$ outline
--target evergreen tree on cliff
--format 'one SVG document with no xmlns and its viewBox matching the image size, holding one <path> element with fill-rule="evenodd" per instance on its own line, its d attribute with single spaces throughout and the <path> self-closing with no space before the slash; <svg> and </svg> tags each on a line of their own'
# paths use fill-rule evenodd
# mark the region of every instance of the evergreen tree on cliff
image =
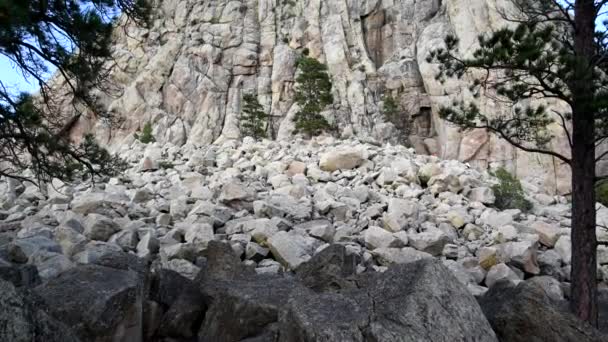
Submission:
<svg viewBox="0 0 608 342">
<path fill-rule="evenodd" d="M 513 6 L 500 12 L 511 23 L 508 27 L 479 38 L 480 47 L 468 58 L 460 57 L 457 38 L 446 37 L 446 47 L 432 52 L 427 60 L 440 63 L 439 79 L 467 76 L 475 79 L 470 89 L 475 95 L 494 96 L 494 100 L 512 104 L 512 111 L 507 114 L 485 113 L 473 102 L 461 102 L 450 108 L 443 108 L 440 113 L 443 118 L 465 129 L 484 128 L 495 133 L 516 147 L 525 151 L 549 155 L 570 166 L 572 171 L 572 269 L 571 308 L 578 317 L 596 326 L 598 318 L 596 268 L 596 216 L 594 187 L 600 177 L 596 177 L 596 162 L 606 155 L 595 151 L 608 137 L 608 49 L 608 37 L 605 28 L 596 24 L 606 9 L 607 0 L 510 0 Z M 548 147 L 551 135 L 546 126 L 553 122 L 561 126 L 568 140 L 570 153 L 561 153 Z M 535 103 L 546 99 L 557 100 L 567 104 L 567 112 L 553 111 Z"/>
<path fill-rule="evenodd" d="M 74 112 L 81 113 L 86 110 L 109 123 L 116 121 L 111 114 L 104 111 L 96 103 L 95 92 L 108 90 L 106 82 L 109 72 L 113 28 L 119 16 L 124 15 L 129 19 L 145 24 L 150 9 L 144 0 L 0 0 L 0 55 L 9 60 L 22 75 L 40 87 L 40 96 L 16 93 L 6 84 L 6 76 L 0 74 L 0 175 L 25 180 L 24 170 L 33 170 L 36 181 L 45 181 L 55 177 L 68 180 L 78 176 L 112 174 L 118 171 L 122 163 L 119 159 L 100 147 L 91 136 L 85 136 L 78 145 L 70 141 L 66 133 L 71 122 L 75 122 L 79 117 L 66 117 L 65 104 L 58 103 L 59 99 L 70 99 Z M 56 70 L 59 77 L 51 84 L 48 80 L 51 70 Z"/>
<path fill-rule="evenodd" d="M 315 59 L 304 55 L 298 60 L 298 66 L 299 74 L 296 79 L 295 100 L 298 104 L 300 108 L 295 117 L 296 125 L 296 129 L 310 136 L 318 135 L 325 131 L 331 129 L 330 125 L 321 113 L 327 106 L 333 103 L 332 86 L 331 80 L 327 72 L 327 66 Z"/>
</svg>

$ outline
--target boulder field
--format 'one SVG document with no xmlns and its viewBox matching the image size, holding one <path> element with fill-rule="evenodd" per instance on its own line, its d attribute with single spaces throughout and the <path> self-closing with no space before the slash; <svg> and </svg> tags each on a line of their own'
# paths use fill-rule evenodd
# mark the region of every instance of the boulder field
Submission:
<svg viewBox="0 0 608 342">
<path fill-rule="evenodd" d="M 600 330 L 592 329 L 567 312 L 570 284 L 570 205 L 565 197 L 549 195 L 523 181 L 526 196 L 533 206 L 529 212 L 496 209 L 493 187 L 499 181 L 487 172 L 481 172 L 463 163 L 418 154 L 405 147 L 323 137 L 307 141 L 231 141 L 205 147 L 133 143 L 119 152 L 130 165 L 119 177 L 67 184 L 56 179 L 42 187 L 6 179 L 0 185 L 0 341 L 438 341 L 607 341 L 608 321 L 608 232 L 600 227 L 608 224 L 608 209 L 598 204 L 598 260 L 600 295 Z"/>
</svg>

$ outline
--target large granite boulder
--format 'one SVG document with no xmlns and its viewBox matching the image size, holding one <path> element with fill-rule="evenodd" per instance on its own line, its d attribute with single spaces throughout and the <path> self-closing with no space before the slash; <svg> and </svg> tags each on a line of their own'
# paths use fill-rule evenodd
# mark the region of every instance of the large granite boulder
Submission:
<svg viewBox="0 0 608 342">
<path fill-rule="evenodd" d="M 288 303 L 282 312 L 280 320 L 281 339 L 287 341 L 497 341 L 496 337 L 475 299 L 453 276 L 446 268 L 436 261 L 427 259 L 390 268 L 384 273 L 368 275 L 358 279 L 358 289 L 333 293 L 315 294 L 305 290 L 298 290 L 291 295 Z"/>
<path fill-rule="evenodd" d="M 563 342 L 571 341 L 584 342 L 593 342 L 608 341 L 608 336 L 602 334 L 597 330 L 583 322 L 570 313 L 558 302 L 551 300 L 543 288 L 536 282 L 525 281 L 516 286 L 510 282 L 502 281 L 493 286 L 480 300 L 480 304 L 487 318 L 500 341 L 507 342 L 542 342 L 546 341 Z"/>
<path fill-rule="evenodd" d="M 68 326 L 55 319 L 39 308 L 36 302 L 20 293 L 11 283 L 4 281 L 0 279 L 0 341 L 15 342 L 77 342 L 81 341 L 71 330 Z"/>
<path fill-rule="evenodd" d="M 134 271 L 118 269 L 95 265 L 84 265 L 67 271 L 32 290 L 41 300 L 49 314 L 72 328 L 79 338 L 85 341 L 94 341 L 98 342 L 113 341 L 129 342 L 134 341 L 141 341 L 142 296 L 141 277 Z"/>
<path fill-rule="evenodd" d="M 215 279 L 203 283 L 201 289 L 209 301 L 209 308 L 199 332 L 199 341 L 238 341 L 249 338 L 285 341 L 402 341 L 404 337 L 412 341 L 426 340 L 433 341 L 496 341 L 496 337 L 476 301 L 445 267 L 433 260 L 424 260 L 390 268 L 386 273 L 369 273 L 355 277 L 351 258 L 341 246 L 331 246 L 300 267 L 295 278 L 260 275 L 228 281 Z"/>
</svg>

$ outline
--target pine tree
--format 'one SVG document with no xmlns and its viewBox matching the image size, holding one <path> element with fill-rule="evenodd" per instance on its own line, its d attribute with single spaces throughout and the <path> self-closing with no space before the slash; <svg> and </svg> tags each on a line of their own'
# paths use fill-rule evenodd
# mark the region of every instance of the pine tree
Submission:
<svg viewBox="0 0 608 342">
<path fill-rule="evenodd" d="M 603 178 L 596 175 L 596 162 L 606 156 L 606 152 L 596 154 L 596 147 L 606 141 L 608 133 L 608 64 L 605 57 L 608 53 L 608 33 L 605 27 L 595 24 L 606 9 L 608 1 L 582 0 L 511 0 L 517 12 L 503 13 L 504 17 L 513 22 L 513 26 L 479 38 L 479 47 L 470 58 L 461 58 L 458 49 L 458 39 L 448 36 L 445 41 L 446 47 L 431 52 L 427 61 L 440 63 L 439 80 L 449 77 L 475 76 L 467 71 L 483 71 L 472 82 L 471 91 L 479 95 L 488 92 L 499 101 L 512 104 L 513 111 L 505 114 L 483 113 L 474 101 L 455 103 L 454 107 L 441 108 L 440 115 L 445 119 L 465 129 L 484 128 L 496 134 L 514 146 L 525 151 L 552 156 L 555 160 L 572 167 L 572 268 L 571 309 L 581 319 L 597 325 L 598 319 L 596 269 L 596 239 L 595 183 Z M 552 138 L 547 126 L 556 121 L 563 129 L 570 147 L 570 153 L 566 154 L 550 149 L 548 143 Z M 552 117 L 545 107 L 529 104 L 536 99 L 557 99 L 568 105 L 568 112 L 552 111 Z"/>
<path fill-rule="evenodd" d="M 331 92 L 332 84 L 329 76 L 327 72 L 327 66 L 312 58 L 303 55 L 298 62 L 299 74 L 296 79 L 295 101 L 299 104 L 300 109 L 296 114 L 296 129 L 310 136 L 318 135 L 324 131 L 330 129 L 330 125 L 327 121 L 321 114 L 324 109 L 333 102 L 333 97 Z"/>
<path fill-rule="evenodd" d="M 23 179 L 23 171 L 27 169 L 34 171 L 37 181 L 46 181 L 54 177 L 67 180 L 84 175 L 104 175 L 117 173 L 124 164 L 121 160 L 99 147 L 91 136 L 85 136 L 79 144 L 74 143 L 66 136 L 70 126 L 86 111 L 109 123 L 116 123 L 116 118 L 98 105 L 95 91 L 106 90 L 105 83 L 108 79 L 111 53 L 112 33 L 116 19 L 121 15 L 142 24 L 146 23 L 150 7 L 142 0 L 42 0 L 20 1 L 0 0 L 0 54 L 10 61 L 26 77 L 40 85 L 40 95 L 34 98 L 27 94 L 15 94 L 8 89 L 4 82 L 0 82 L 0 176 Z M 76 116 L 66 117 L 66 111 L 56 98 L 71 99 Z M 47 80 L 50 70 L 56 70 L 59 77 L 51 85 Z"/>
<path fill-rule="evenodd" d="M 156 140 L 153 135 L 153 129 L 151 124 L 148 120 L 148 122 L 146 122 L 142 130 L 142 133 L 140 134 L 135 133 L 134 135 L 135 139 L 136 139 L 145 144 L 147 144 L 155 142 Z"/>
<path fill-rule="evenodd" d="M 256 96 L 252 94 L 245 94 L 243 97 L 243 106 L 240 119 L 241 125 L 241 132 L 243 136 L 250 136 L 257 140 L 258 139 L 266 137 L 266 128 L 268 124 L 268 116 L 259 102 Z"/>
<path fill-rule="evenodd" d="M 385 96 L 383 103 L 382 112 L 385 117 L 386 120 L 390 122 L 395 123 L 399 116 L 399 107 L 397 103 L 390 93 L 389 95 Z"/>
</svg>

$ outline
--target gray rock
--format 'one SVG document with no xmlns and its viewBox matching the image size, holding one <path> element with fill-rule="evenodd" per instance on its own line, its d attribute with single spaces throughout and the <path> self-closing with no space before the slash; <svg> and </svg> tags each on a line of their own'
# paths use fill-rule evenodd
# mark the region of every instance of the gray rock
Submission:
<svg viewBox="0 0 608 342">
<path fill-rule="evenodd" d="M 363 163 L 367 158 L 367 152 L 361 149 L 349 148 L 345 148 L 343 149 L 330 151 L 322 155 L 320 159 L 319 166 L 321 170 L 332 172 L 338 170 L 346 170 L 353 169 L 363 164 Z"/>
<path fill-rule="evenodd" d="M 540 242 L 544 245 L 548 247 L 553 247 L 557 241 L 559 237 L 560 232 L 559 227 L 540 221 L 535 221 L 530 227 L 538 234 Z"/>
<path fill-rule="evenodd" d="M 333 244 L 318 253 L 308 261 L 302 264 L 295 270 L 296 274 L 296 279 L 305 286 L 317 292 L 329 291 L 333 291 L 342 289 L 355 288 L 355 283 L 353 278 L 356 272 L 356 267 L 358 263 L 357 257 L 353 254 L 348 253 L 345 247 L 337 244 Z"/>
<path fill-rule="evenodd" d="M 427 231 L 423 232 L 414 234 L 408 234 L 409 240 L 409 244 L 413 247 L 420 251 L 428 253 L 434 256 L 441 255 L 445 245 L 452 242 L 443 232 L 437 229 Z"/>
<path fill-rule="evenodd" d="M 160 318 L 158 336 L 170 337 L 191 338 L 195 336 L 202 321 L 206 309 L 206 305 L 203 296 L 198 287 L 194 282 L 189 279 L 184 277 L 173 271 L 163 269 L 156 273 L 151 282 L 150 297 L 156 302 L 167 308 Z"/>
<path fill-rule="evenodd" d="M 266 258 L 269 253 L 269 249 L 265 248 L 254 242 L 249 242 L 247 243 L 245 251 L 245 255 L 247 259 L 252 260 L 258 262 Z"/>
<path fill-rule="evenodd" d="M 34 236 L 26 238 L 14 240 L 8 247 L 10 261 L 20 263 L 24 263 L 28 261 L 32 255 L 40 251 L 43 251 L 55 253 L 61 253 L 61 246 L 54 241 L 48 238 L 41 236 Z"/>
<path fill-rule="evenodd" d="M 311 257 L 314 251 L 320 244 L 318 241 L 312 238 L 296 234 L 289 233 L 281 231 L 271 237 L 268 241 L 268 246 L 274 257 L 286 267 L 290 269 L 295 269 L 304 262 L 308 261 Z"/>
<path fill-rule="evenodd" d="M 510 267 L 503 263 L 501 263 L 491 267 L 486 276 L 485 283 L 490 289 L 497 283 L 501 281 L 507 281 L 516 284 L 521 283 L 521 279 Z"/>
<path fill-rule="evenodd" d="M 289 279 L 264 275 L 256 275 L 244 280 L 220 281 L 206 282 L 201 285 L 202 293 L 212 299 L 198 334 L 199 341 L 209 342 L 222 341 L 238 341 L 243 340 L 247 337 L 263 335 L 273 328 L 278 319 L 279 311 L 285 304 L 289 298 L 290 293 L 295 290 L 298 286 L 294 281 Z"/>
<path fill-rule="evenodd" d="M 492 204 L 494 203 L 496 199 L 494 193 L 491 188 L 487 187 L 478 187 L 473 189 L 469 192 L 467 196 L 471 201 L 475 201 L 480 202 L 486 204 Z"/>
<path fill-rule="evenodd" d="M 402 248 L 379 248 L 372 251 L 373 256 L 374 256 L 380 265 L 388 266 L 392 264 L 405 264 L 414 262 L 419 260 L 424 259 L 432 258 L 433 256 L 425 252 L 419 251 L 413 248 L 409 247 Z"/>
<path fill-rule="evenodd" d="M 509 242 L 495 246 L 498 251 L 498 260 L 521 269 L 530 274 L 536 275 L 540 273 L 540 269 L 538 265 L 537 254 L 538 244 L 533 241 L 525 240 L 527 241 Z"/>
<path fill-rule="evenodd" d="M 120 227 L 111 219 L 105 216 L 98 214 L 93 213 L 88 215 L 85 219 L 84 224 L 84 234 L 88 239 L 102 241 L 108 241 L 111 235 L 112 235 L 120 230 Z"/>
<path fill-rule="evenodd" d="M 321 219 L 322 220 L 315 220 L 299 224 L 293 227 L 296 229 L 300 229 L 306 232 L 310 235 L 317 238 L 329 243 L 332 243 L 336 231 L 333 225 L 330 221 Z"/>
<path fill-rule="evenodd" d="M 388 202 L 388 209 L 383 218 L 385 228 L 393 233 L 407 228 L 418 219 L 419 207 L 417 203 L 403 199 L 391 198 Z"/>
<path fill-rule="evenodd" d="M 364 231 L 364 240 L 367 248 L 371 250 L 378 248 L 393 247 L 402 247 L 403 243 L 400 239 L 396 238 L 393 234 L 386 230 L 382 228 L 376 226 L 372 226 Z M 407 240 L 407 233 L 406 238 Z"/>
<path fill-rule="evenodd" d="M 107 339 L 114 341 L 141 341 L 141 326 L 142 298 L 139 275 L 131 271 L 114 269 L 95 265 L 85 265 L 70 270 L 40 286 L 36 287 L 34 291 L 41 299 L 51 315 L 71 327 L 82 341 L 90 341 Z"/>
<path fill-rule="evenodd" d="M 120 247 L 114 244 L 105 243 L 100 241 L 91 241 L 84 246 L 83 245 L 83 250 L 78 252 L 73 255 L 72 260 L 75 262 L 83 264 L 96 264 L 100 258 L 101 258 L 105 255 L 124 251 Z"/>
<path fill-rule="evenodd" d="M 39 307 L 38 303 L 18 292 L 12 284 L 6 281 L 0 280 L 0 340 L 14 342 L 77 342 L 81 341 L 71 330 L 68 326 L 60 322 L 52 317 Z"/>
<path fill-rule="evenodd" d="M 554 250 L 561 256 L 564 263 L 564 264 L 569 265 L 571 264 L 572 251 L 572 247 L 571 238 L 568 236 L 563 235 L 558 238 L 558 239 L 554 247 Z"/>
<path fill-rule="evenodd" d="M 542 288 L 533 282 L 525 281 L 516 286 L 508 282 L 502 282 L 493 287 L 480 299 L 480 304 L 487 318 L 499 339 L 507 342 L 550 341 L 562 342 L 571 341 L 605 341 L 607 337 L 602 335 L 596 330 L 565 311 L 561 311 L 558 307 L 553 304 Z"/>
<path fill-rule="evenodd" d="M 402 341 L 447 341 L 497 341 L 496 337 L 475 300 L 459 282 L 438 262 L 431 260 L 423 260 L 413 263 L 391 267 L 388 271 L 361 279 L 358 290 L 316 294 L 301 290 L 293 291 L 288 302 L 279 319 L 281 338 L 290 341 L 302 340 L 311 341 Z M 428 301 L 428 298 L 437 298 L 433 301 Z"/>
<path fill-rule="evenodd" d="M 164 268 L 171 270 L 176 272 L 182 276 L 191 280 L 196 279 L 201 269 L 188 260 L 180 259 L 172 259 L 164 264 Z"/>
</svg>

